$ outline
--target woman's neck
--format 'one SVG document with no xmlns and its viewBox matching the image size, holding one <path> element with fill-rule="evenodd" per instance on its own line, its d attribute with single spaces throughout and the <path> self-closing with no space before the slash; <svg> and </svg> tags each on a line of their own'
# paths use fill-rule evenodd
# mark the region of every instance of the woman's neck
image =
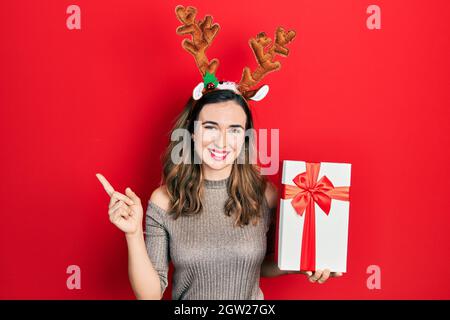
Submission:
<svg viewBox="0 0 450 320">
<path fill-rule="evenodd" d="M 232 165 L 230 165 L 220 170 L 212 169 L 204 165 L 202 165 L 202 174 L 204 179 L 209 180 L 222 180 L 227 178 L 231 175 Z"/>
</svg>

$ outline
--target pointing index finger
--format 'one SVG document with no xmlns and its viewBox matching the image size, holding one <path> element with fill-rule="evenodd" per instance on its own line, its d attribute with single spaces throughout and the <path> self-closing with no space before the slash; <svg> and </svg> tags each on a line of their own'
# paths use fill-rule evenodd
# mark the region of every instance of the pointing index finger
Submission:
<svg viewBox="0 0 450 320">
<path fill-rule="evenodd" d="M 115 191 L 111 184 L 110 184 L 104 176 L 98 173 L 97 172 L 96 176 L 99 180 L 100 182 L 103 186 L 108 195 L 111 196 L 114 191 Z"/>
</svg>

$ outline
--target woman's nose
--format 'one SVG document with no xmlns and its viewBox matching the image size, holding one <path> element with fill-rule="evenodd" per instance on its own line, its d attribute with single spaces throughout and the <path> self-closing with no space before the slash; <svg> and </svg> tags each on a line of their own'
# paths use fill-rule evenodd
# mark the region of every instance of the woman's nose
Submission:
<svg viewBox="0 0 450 320">
<path fill-rule="evenodd" d="M 218 149 L 219 148 L 223 148 L 227 145 L 227 141 L 226 132 L 222 132 L 222 130 L 217 136 L 214 142 Z"/>
</svg>

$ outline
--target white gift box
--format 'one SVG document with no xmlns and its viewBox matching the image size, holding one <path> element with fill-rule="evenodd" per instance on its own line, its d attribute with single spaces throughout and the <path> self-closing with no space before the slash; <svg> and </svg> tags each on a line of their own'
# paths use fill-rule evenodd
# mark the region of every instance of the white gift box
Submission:
<svg viewBox="0 0 450 320">
<path fill-rule="evenodd" d="M 302 161 L 295 161 L 285 160 L 283 164 L 282 179 L 283 189 L 280 201 L 279 213 L 278 254 L 278 267 L 282 270 L 302 270 L 309 271 L 328 269 L 333 272 L 346 272 L 349 216 L 349 197 L 351 170 L 351 164 L 343 163 L 309 163 Z M 308 270 L 301 268 L 301 260 L 303 268 L 307 266 Z M 304 212 L 301 216 L 299 211 Z"/>
</svg>

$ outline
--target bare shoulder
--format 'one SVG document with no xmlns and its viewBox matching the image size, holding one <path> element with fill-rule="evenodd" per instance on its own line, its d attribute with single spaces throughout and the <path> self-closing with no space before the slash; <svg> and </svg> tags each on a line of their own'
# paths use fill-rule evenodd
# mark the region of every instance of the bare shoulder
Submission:
<svg viewBox="0 0 450 320">
<path fill-rule="evenodd" d="M 165 185 L 162 185 L 154 190 L 152 193 L 149 201 L 153 202 L 155 204 L 166 211 L 168 210 L 170 202 L 169 196 L 167 192 L 167 189 Z"/>
<path fill-rule="evenodd" d="M 269 206 L 269 208 L 274 208 L 277 206 L 278 200 L 278 191 L 277 187 L 271 182 L 269 181 L 268 180 L 265 192 L 265 197 Z"/>
</svg>

